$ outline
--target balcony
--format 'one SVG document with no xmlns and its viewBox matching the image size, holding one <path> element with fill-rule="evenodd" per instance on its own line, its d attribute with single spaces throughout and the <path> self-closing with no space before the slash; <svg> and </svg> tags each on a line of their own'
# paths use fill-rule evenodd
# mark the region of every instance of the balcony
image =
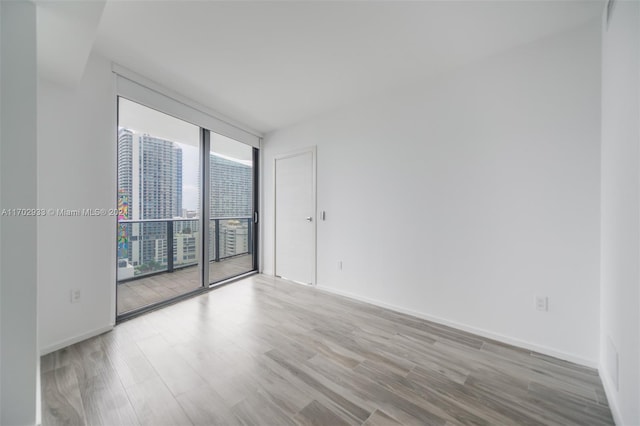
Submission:
<svg viewBox="0 0 640 426">
<path fill-rule="evenodd" d="M 118 222 L 117 311 L 118 315 L 172 299 L 201 288 L 198 260 L 201 255 L 200 219 L 194 219 L 144 220 L 122 220 Z M 209 221 L 209 258 L 208 283 L 215 283 L 253 270 L 253 222 L 251 217 L 234 217 L 232 218 L 214 218 Z"/>
</svg>

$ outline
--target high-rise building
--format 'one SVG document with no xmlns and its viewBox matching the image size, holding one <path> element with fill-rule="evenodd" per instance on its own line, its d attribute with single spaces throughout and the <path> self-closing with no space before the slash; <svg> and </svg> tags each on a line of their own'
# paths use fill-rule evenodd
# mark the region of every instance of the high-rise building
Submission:
<svg viewBox="0 0 640 426">
<path fill-rule="evenodd" d="M 171 219 L 182 215 L 182 150 L 176 143 L 145 134 L 139 134 L 127 129 L 120 129 L 118 140 L 118 187 L 120 196 L 127 198 L 129 207 L 128 218 L 132 220 L 151 219 Z M 166 240 L 167 227 L 165 222 L 148 222 L 128 225 L 129 235 L 128 259 L 135 266 L 153 261 L 158 262 L 156 240 Z M 159 260 L 166 262 L 166 258 Z"/>
<path fill-rule="evenodd" d="M 237 220 L 230 220 L 225 223 L 225 226 L 221 227 L 220 236 L 220 244 L 221 258 L 240 254 L 247 253 L 249 248 L 249 237 L 248 239 L 249 229 L 248 222 L 245 220 L 241 221 Z"/>
<path fill-rule="evenodd" d="M 127 129 L 120 129 L 118 141 L 118 189 L 124 193 L 129 201 L 129 219 L 137 220 L 144 219 L 169 219 L 182 216 L 182 183 L 183 173 L 182 150 L 176 143 L 144 134 L 139 134 Z"/>
<path fill-rule="evenodd" d="M 131 203 L 133 192 L 133 132 L 127 129 L 120 128 L 118 136 L 118 185 L 119 197 Z M 131 219 L 131 212 L 129 209 L 126 219 Z"/>
<path fill-rule="evenodd" d="M 252 216 L 252 167 L 248 165 L 213 154 L 210 154 L 210 183 L 211 187 L 210 214 L 210 218 L 235 218 Z"/>
<path fill-rule="evenodd" d="M 253 201 L 252 197 L 253 191 L 253 170 L 251 166 L 238 161 L 231 160 L 211 153 L 210 158 L 210 183 L 211 187 L 210 216 L 214 220 L 211 227 L 210 252 L 211 259 L 216 257 L 215 236 L 215 225 L 219 226 L 218 237 L 217 257 L 221 259 L 227 257 L 247 253 L 249 244 L 248 235 L 249 222 L 246 218 L 251 218 L 253 213 Z M 225 218 L 231 220 L 221 220 Z"/>
</svg>

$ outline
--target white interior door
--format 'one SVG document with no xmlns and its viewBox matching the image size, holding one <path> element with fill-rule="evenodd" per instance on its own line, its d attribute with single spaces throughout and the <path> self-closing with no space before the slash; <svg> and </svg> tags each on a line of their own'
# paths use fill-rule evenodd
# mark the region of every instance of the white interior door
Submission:
<svg viewBox="0 0 640 426">
<path fill-rule="evenodd" d="M 316 235 L 315 214 L 315 156 L 314 149 L 294 154 L 276 157 L 275 162 L 275 275 L 305 284 L 315 284 L 315 239 Z"/>
</svg>

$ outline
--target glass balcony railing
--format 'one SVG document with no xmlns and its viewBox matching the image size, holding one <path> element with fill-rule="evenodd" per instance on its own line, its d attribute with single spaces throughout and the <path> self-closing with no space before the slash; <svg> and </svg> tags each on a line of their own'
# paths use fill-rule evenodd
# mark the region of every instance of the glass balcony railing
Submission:
<svg viewBox="0 0 640 426">
<path fill-rule="evenodd" d="M 122 220 L 118 221 L 118 283 L 160 272 L 169 272 L 198 264 L 201 251 L 200 219 L 168 219 Z M 245 254 L 252 254 L 253 239 L 252 230 L 252 217 L 212 218 L 209 222 L 209 262 L 217 262 L 232 257 Z"/>
</svg>

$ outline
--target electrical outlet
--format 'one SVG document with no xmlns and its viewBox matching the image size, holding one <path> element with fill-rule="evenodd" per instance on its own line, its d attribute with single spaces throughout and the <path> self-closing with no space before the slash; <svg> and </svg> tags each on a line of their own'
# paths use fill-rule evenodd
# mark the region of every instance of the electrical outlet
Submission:
<svg viewBox="0 0 640 426">
<path fill-rule="evenodd" d="M 79 289 L 72 289 L 70 292 L 70 302 L 73 303 L 77 303 L 80 301 L 81 297 L 81 290 Z"/>
<path fill-rule="evenodd" d="M 535 304 L 536 310 L 541 311 L 548 311 L 548 297 L 544 296 L 536 296 L 535 299 Z"/>
<path fill-rule="evenodd" d="M 338 261 L 338 270 L 342 270 L 343 268 L 343 263 L 342 261 Z"/>
</svg>

